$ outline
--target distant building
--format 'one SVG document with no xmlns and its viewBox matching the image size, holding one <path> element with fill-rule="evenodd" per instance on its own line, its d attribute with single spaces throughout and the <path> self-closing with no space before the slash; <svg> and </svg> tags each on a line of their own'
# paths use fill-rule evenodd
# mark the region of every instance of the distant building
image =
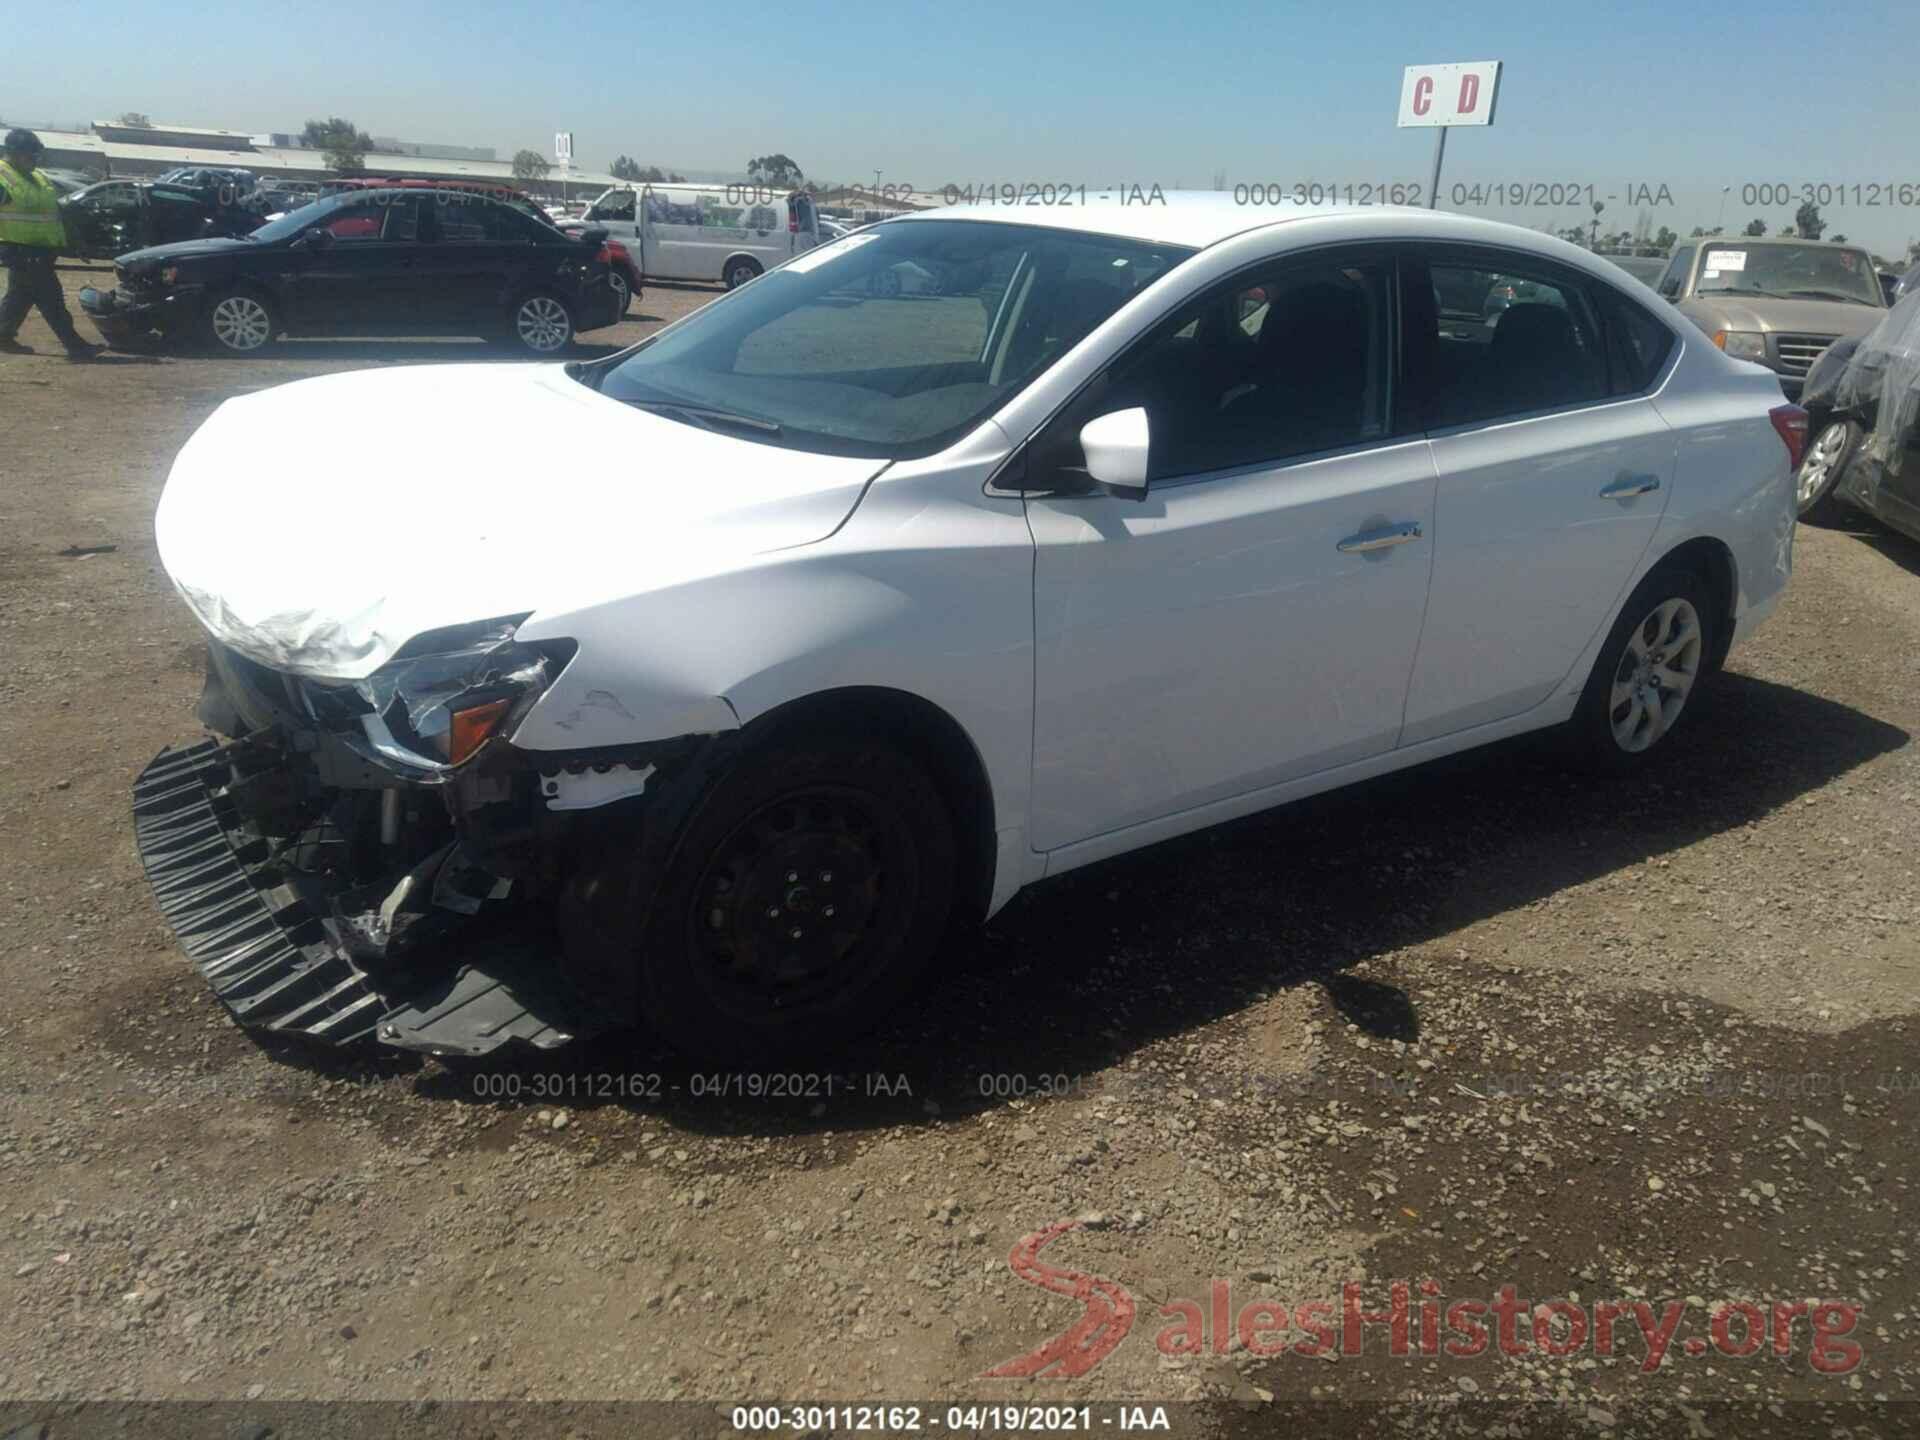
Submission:
<svg viewBox="0 0 1920 1440">
<path fill-rule="evenodd" d="M 34 127 L 46 148 L 41 163 L 47 168 L 81 171 L 102 178 L 146 178 L 183 165 L 246 169 L 261 178 L 316 182 L 336 175 L 323 152 L 303 146 L 298 134 L 274 133 L 255 135 L 229 130 L 166 124 L 135 126 L 116 121 L 96 121 L 84 132 Z M 378 138 L 356 174 L 484 181 L 513 185 L 541 198 L 583 197 L 615 183 L 608 173 L 574 169 L 565 176 L 555 167 L 543 181 L 520 182 L 514 178 L 510 161 L 499 160 L 492 148 L 439 145 Z M 19 123 L 0 121 L 0 129 Z"/>
<path fill-rule="evenodd" d="M 455 146 L 406 141 L 389 137 L 374 136 L 371 154 L 400 155 L 418 158 L 490 162 L 497 160 L 496 150 L 491 147 Z M 252 137 L 253 144 L 261 148 L 291 150 L 304 148 L 302 137 L 297 133 L 276 132 Z"/>
</svg>

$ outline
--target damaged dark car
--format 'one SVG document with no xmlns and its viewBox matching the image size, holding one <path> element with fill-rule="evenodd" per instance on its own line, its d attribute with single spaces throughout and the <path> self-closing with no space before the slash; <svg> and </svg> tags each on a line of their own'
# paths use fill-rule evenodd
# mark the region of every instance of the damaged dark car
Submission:
<svg viewBox="0 0 1920 1440">
<path fill-rule="evenodd" d="M 1833 518 L 1842 506 L 1859 510 L 1906 536 L 1920 540 L 1920 293 L 1909 293 L 1865 336 L 1836 342 L 1821 355 L 1808 374 L 1802 402 L 1808 412 L 1810 443 L 1796 476 L 1796 500 L 1801 519 Z"/>
<path fill-rule="evenodd" d="M 60 199 L 60 209 L 69 254 L 83 259 L 108 259 L 141 248 L 201 239 L 244 236 L 260 226 L 264 216 L 242 204 L 212 192 L 172 183 L 109 180 L 87 186 Z"/>
</svg>

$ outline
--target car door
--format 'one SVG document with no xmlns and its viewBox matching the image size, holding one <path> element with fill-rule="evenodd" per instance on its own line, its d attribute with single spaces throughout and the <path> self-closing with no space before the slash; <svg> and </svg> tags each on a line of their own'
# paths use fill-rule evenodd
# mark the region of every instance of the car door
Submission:
<svg viewBox="0 0 1920 1440">
<path fill-rule="evenodd" d="M 1102 414 L 1143 407 L 1151 433 L 1148 490 L 1142 502 L 1094 492 L 1033 495 L 1027 506 L 1035 547 L 1036 686 L 1033 845 L 1045 851 L 1381 753 L 1395 746 L 1428 589 L 1434 473 L 1425 441 L 1393 431 L 1390 254 L 1375 246 L 1350 253 L 1326 252 L 1245 272 L 1166 321 L 1101 376 L 1036 438 L 1027 458 L 1029 488 L 1082 469 L 1079 427 Z M 1054 290 L 1071 304 L 1073 277 Z"/>
<path fill-rule="evenodd" d="M 1902 402 L 1892 414 L 1883 403 L 1880 408 L 1880 425 L 1899 432 L 1888 437 L 1888 463 L 1874 466 L 1874 513 L 1911 536 L 1920 537 L 1920 421 L 1912 391 L 1920 381 L 1911 377 L 1911 365 L 1894 362 L 1906 378 L 1895 380 L 1896 387 L 1905 386 Z"/>
<path fill-rule="evenodd" d="M 817 213 L 812 197 L 802 192 L 796 192 L 786 198 L 779 206 L 786 216 L 788 236 L 788 255 L 798 254 L 819 244 L 821 240 Z"/>
<path fill-rule="evenodd" d="M 301 333 L 382 336 L 434 333 L 430 294 L 423 291 L 418 268 L 423 248 L 419 242 L 421 196 L 416 192 L 373 192 L 328 213 L 310 229 L 325 231 L 328 239 L 317 244 L 308 241 L 289 252 L 290 328 Z"/>
<path fill-rule="evenodd" d="M 498 327 L 504 318 L 510 276 L 525 268 L 528 233 L 538 225 L 491 198 L 459 191 L 440 191 L 427 208 L 425 232 L 427 242 L 422 248 L 423 313 L 431 313 L 435 329 L 451 333 L 481 334 Z"/>
<path fill-rule="evenodd" d="M 583 218 L 584 225 L 605 228 L 610 237 L 621 241 L 637 254 L 640 247 L 638 193 L 633 187 L 617 186 L 605 192 L 590 206 Z"/>
<path fill-rule="evenodd" d="M 1553 695 L 1595 633 L 1611 622 L 1669 499 L 1677 452 L 1676 439 L 1645 392 L 1655 376 L 1608 348 L 1623 346 L 1636 313 L 1663 366 L 1675 339 L 1665 325 L 1610 287 L 1519 252 L 1431 246 L 1413 249 L 1402 271 L 1403 344 L 1408 401 L 1427 430 L 1439 482 L 1434 513 L 1433 576 L 1426 621 L 1410 683 L 1402 743 L 1409 745 L 1522 714 Z M 1460 276 L 1477 272 L 1523 282 L 1528 299 L 1511 304 L 1488 323 L 1448 312 L 1443 297 L 1466 288 Z"/>
</svg>

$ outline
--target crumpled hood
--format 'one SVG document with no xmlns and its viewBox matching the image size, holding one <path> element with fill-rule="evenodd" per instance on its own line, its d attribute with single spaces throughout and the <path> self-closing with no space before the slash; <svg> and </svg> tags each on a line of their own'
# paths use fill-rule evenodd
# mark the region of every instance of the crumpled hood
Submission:
<svg viewBox="0 0 1920 1440">
<path fill-rule="evenodd" d="M 256 242 L 235 238 L 210 237 L 196 240 L 176 241 L 126 252 L 116 257 L 116 265 L 130 269 L 150 268 L 162 264 L 208 258 L 243 251 L 256 251 L 261 248 Z"/>
<path fill-rule="evenodd" d="M 409 638 L 426 630 L 547 609 L 577 608 L 713 572 L 751 555 L 818 541 L 840 526 L 884 461 L 804 453 L 728 436 L 633 409 L 579 385 L 558 364 L 480 364 L 360 371 L 305 380 L 225 402 L 188 441 L 171 470 L 154 519 L 158 555 L 177 589 L 213 637 L 259 662 L 291 673 L 357 679 L 377 669 Z"/>
</svg>

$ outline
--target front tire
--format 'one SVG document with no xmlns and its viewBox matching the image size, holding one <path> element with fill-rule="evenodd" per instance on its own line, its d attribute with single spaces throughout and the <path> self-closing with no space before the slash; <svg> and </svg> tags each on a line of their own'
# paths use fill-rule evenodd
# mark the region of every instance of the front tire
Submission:
<svg viewBox="0 0 1920 1440">
<path fill-rule="evenodd" d="M 953 901 L 956 855 L 952 824 L 940 792 L 913 758 L 880 739 L 799 737 L 746 755 L 720 779 L 692 816 L 671 853 L 642 933 L 637 963 L 640 1011 L 664 1039 L 700 1060 L 743 1062 L 821 1053 L 866 1032 L 906 996 L 942 940 Z"/>
<path fill-rule="evenodd" d="M 270 301 L 263 295 L 244 289 L 237 289 L 217 296 L 209 303 L 202 317 L 200 328 L 202 341 L 217 353 L 237 357 L 247 357 L 257 354 L 269 344 L 279 328 L 278 318 Z"/>
<path fill-rule="evenodd" d="M 1572 737 L 1585 758 L 1607 771 L 1622 773 L 1637 771 L 1671 748 L 1670 735 L 1688 712 L 1698 686 L 1710 670 L 1716 638 L 1716 618 L 1707 583 L 1696 571 L 1670 562 L 1657 567 L 1634 590 L 1604 642 L 1572 721 Z"/>
<path fill-rule="evenodd" d="M 736 289 L 752 280 L 762 273 L 761 267 L 752 259 L 740 258 L 729 263 L 723 274 L 723 281 L 729 290 Z"/>
<path fill-rule="evenodd" d="M 1801 521 L 1816 521 L 1829 515 L 1835 507 L 1833 493 L 1863 434 L 1860 426 L 1852 420 L 1834 420 L 1823 428 L 1809 446 L 1795 477 L 1797 515 Z"/>
</svg>

